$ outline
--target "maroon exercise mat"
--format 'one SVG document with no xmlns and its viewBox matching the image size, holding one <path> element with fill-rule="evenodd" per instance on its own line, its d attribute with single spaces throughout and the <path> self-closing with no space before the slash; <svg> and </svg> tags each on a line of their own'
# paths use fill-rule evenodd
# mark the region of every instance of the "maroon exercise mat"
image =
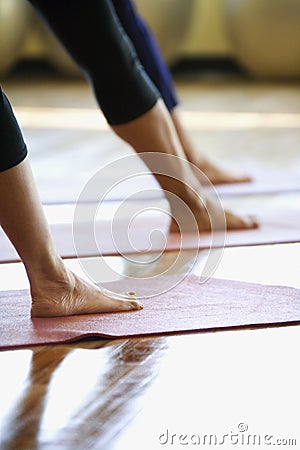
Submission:
<svg viewBox="0 0 300 450">
<path fill-rule="evenodd" d="M 300 174 L 293 172 L 288 172 L 263 169 L 256 167 L 246 169 L 248 174 L 252 177 L 252 181 L 245 183 L 236 183 L 216 185 L 215 188 L 221 197 L 233 196 L 256 195 L 296 192 L 300 192 Z M 88 180 L 84 178 L 84 174 L 78 173 L 76 177 L 71 176 L 67 177 L 62 177 L 57 174 L 47 173 L 43 174 L 43 178 L 37 180 L 39 190 L 43 204 L 74 204 L 83 187 Z M 159 199 L 163 198 L 163 193 L 153 175 L 148 174 L 141 177 L 134 177 L 124 180 L 106 195 L 105 201 L 120 201 L 138 192 L 142 189 L 144 190 L 140 197 L 144 199 Z M 91 203 L 98 202 L 101 197 L 101 192 L 97 197 L 97 192 L 93 192 L 83 200 Z"/>
<path fill-rule="evenodd" d="M 105 256 L 148 251 L 168 251 L 182 249 L 205 249 L 222 246 L 224 235 L 216 233 L 213 239 L 211 233 L 203 233 L 199 235 L 186 233 L 181 237 L 178 233 L 168 234 L 166 216 L 156 213 L 149 217 L 137 219 L 130 233 L 130 240 L 126 239 L 127 219 L 121 219 L 114 225 L 113 234 L 111 230 L 112 222 L 109 218 L 98 221 L 95 228 L 96 232 L 96 241 L 93 237 L 93 230 L 88 223 L 81 223 L 76 234 L 77 245 L 75 250 L 73 241 L 72 224 L 68 223 L 56 224 L 51 224 L 51 229 L 57 249 L 63 258 L 72 258 L 77 256 L 97 256 L 101 254 Z M 273 207 L 261 209 L 256 216 L 260 226 L 256 229 L 232 231 L 226 232 L 225 247 L 287 243 L 300 242 L 300 209 L 296 204 L 294 208 L 284 208 L 281 204 L 280 209 Z M 0 262 L 10 262 L 19 261 L 18 255 L 2 231 L 0 229 Z M 159 230 L 155 235 L 150 236 L 153 229 Z M 167 235 L 167 243 L 164 242 L 163 233 Z"/>
<path fill-rule="evenodd" d="M 27 290 L 0 292 L 0 349 L 32 345 L 60 343 L 73 341 L 81 338 L 95 336 L 113 338 L 120 338 L 149 335 L 158 335 L 187 332 L 218 330 L 222 330 L 226 328 L 300 324 L 300 290 L 294 288 L 277 286 L 268 286 L 256 284 L 216 279 L 212 279 L 204 284 L 199 284 L 199 279 L 193 275 L 188 277 L 174 288 L 163 294 L 143 299 L 144 309 L 137 312 L 74 316 L 65 318 L 49 318 L 31 319 L 29 314 L 30 308 L 30 300 Z M 152 279 L 144 280 L 138 287 L 133 285 L 133 280 L 125 281 L 124 290 L 130 288 L 135 290 L 140 295 L 147 295 L 152 292 L 153 284 L 163 292 L 167 277 L 157 277 L 154 282 Z"/>
</svg>

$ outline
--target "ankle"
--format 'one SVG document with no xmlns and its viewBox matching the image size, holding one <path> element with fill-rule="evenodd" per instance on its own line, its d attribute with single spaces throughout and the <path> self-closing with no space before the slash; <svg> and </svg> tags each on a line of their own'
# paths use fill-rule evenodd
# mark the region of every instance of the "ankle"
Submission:
<svg viewBox="0 0 300 450">
<path fill-rule="evenodd" d="M 56 255 L 52 255 L 46 258 L 45 258 L 38 264 L 26 268 L 31 287 L 38 287 L 42 286 L 44 282 L 51 281 L 59 282 L 63 284 L 69 282 L 69 272 L 65 266 L 60 256 Z"/>
</svg>

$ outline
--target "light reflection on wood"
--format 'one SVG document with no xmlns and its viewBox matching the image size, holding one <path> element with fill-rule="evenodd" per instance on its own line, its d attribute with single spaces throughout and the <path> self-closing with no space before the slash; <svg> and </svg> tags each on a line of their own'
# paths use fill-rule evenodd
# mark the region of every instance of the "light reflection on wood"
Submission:
<svg viewBox="0 0 300 450">
<path fill-rule="evenodd" d="M 65 442 L 66 448 L 89 448 L 91 444 L 97 442 L 97 446 L 111 440 L 140 409 L 140 399 L 147 393 L 147 388 L 157 376 L 160 358 L 165 349 L 165 339 L 150 339 L 146 339 L 110 342 L 106 341 L 91 341 L 83 344 L 83 348 L 76 348 L 76 344 L 68 346 L 44 347 L 33 348 L 29 373 L 17 391 L 15 402 L 6 412 L 0 425 L 1 433 L 1 449 L 32 449 L 51 442 L 51 445 L 61 445 Z M 4 388 L 10 389 L 12 387 L 4 383 Z M 15 355 L 17 361 L 19 356 L 16 350 Z"/>
</svg>

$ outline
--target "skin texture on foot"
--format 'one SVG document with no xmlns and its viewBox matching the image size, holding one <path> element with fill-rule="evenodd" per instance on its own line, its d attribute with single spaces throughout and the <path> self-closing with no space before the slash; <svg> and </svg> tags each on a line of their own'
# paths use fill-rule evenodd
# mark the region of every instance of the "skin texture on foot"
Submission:
<svg viewBox="0 0 300 450">
<path fill-rule="evenodd" d="M 80 314 L 92 314 L 110 312 L 140 310 L 142 306 L 133 295 L 128 294 L 128 299 L 114 298 L 108 296 L 97 287 L 82 280 L 66 268 L 62 260 L 58 255 L 54 247 L 49 228 L 39 198 L 28 160 L 26 160 L 11 169 L 0 173 L 0 223 L 18 252 L 24 263 L 29 280 L 32 300 L 32 306 L 31 313 L 32 317 L 43 317 L 64 316 Z"/>
<path fill-rule="evenodd" d="M 203 203 L 195 201 L 195 196 L 192 203 L 191 201 L 188 206 L 192 205 L 191 210 L 196 221 L 197 227 L 199 232 L 212 232 L 212 223 L 209 214 L 209 212 L 217 209 L 211 199 L 206 199 L 205 207 Z M 224 210 L 226 230 L 233 230 L 254 229 L 258 227 L 258 223 L 252 216 L 246 215 L 243 216 L 235 214 L 229 211 Z M 176 214 L 171 216 L 176 218 L 176 220 L 172 219 L 169 230 L 171 232 L 190 232 L 195 231 L 195 225 L 187 223 L 184 218 L 182 213 L 182 219 L 178 210 Z M 218 223 L 215 218 L 214 223 L 214 231 L 219 231 L 223 229 L 224 222 L 220 219 L 220 227 L 218 227 Z"/>
<path fill-rule="evenodd" d="M 133 292 L 127 293 L 127 299 L 123 299 L 111 297 L 97 287 L 86 282 L 78 277 L 72 271 L 66 271 L 62 279 L 50 279 L 37 282 L 35 287 L 31 287 L 32 306 L 31 309 L 31 317 L 55 317 L 76 315 L 83 314 L 93 314 L 130 311 L 142 309 L 142 305 L 136 298 Z"/>
<path fill-rule="evenodd" d="M 225 211 L 226 229 L 229 230 L 240 230 L 253 229 L 258 228 L 258 224 L 256 220 L 251 216 L 238 216 L 231 212 Z M 206 232 L 211 232 L 211 225 L 208 214 L 201 211 L 201 213 L 196 216 L 197 223 L 199 231 Z M 169 230 L 171 233 L 180 232 L 178 231 L 187 232 L 192 231 L 186 226 L 179 228 L 174 218 L 171 222 Z"/>
</svg>

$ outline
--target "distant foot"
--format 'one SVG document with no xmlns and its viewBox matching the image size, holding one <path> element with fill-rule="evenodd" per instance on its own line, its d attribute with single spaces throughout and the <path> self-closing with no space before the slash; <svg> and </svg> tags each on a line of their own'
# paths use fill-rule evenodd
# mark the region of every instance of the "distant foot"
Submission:
<svg viewBox="0 0 300 450">
<path fill-rule="evenodd" d="M 248 175 L 237 173 L 231 170 L 224 167 L 219 163 L 200 155 L 196 157 L 190 159 L 190 162 L 200 169 L 206 176 L 212 184 L 216 185 L 220 184 L 241 183 L 251 182 L 253 180 Z M 203 176 L 203 179 L 198 180 L 203 184 L 207 184 L 207 179 L 206 181 Z"/>
<path fill-rule="evenodd" d="M 129 311 L 138 310 L 142 309 L 142 304 L 137 301 L 133 293 L 130 293 L 126 299 L 122 299 L 111 297 L 102 291 L 96 286 L 92 285 L 81 279 L 70 271 L 66 270 L 63 277 L 58 280 L 50 280 L 36 283 L 31 288 L 32 305 L 31 312 L 31 317 L 50 317 L 67 316 L 83 314 L 92 314 Z"/>
<path fill-rule="evenodd" d="M 255 218 L 249 215 L 245 215 L 241 216 L 228 211 L 225 211 L 225 215 L 227 230 L 239 230 L 254 229 L 259 227 L 259 225 Z"/>
<path fill-rule="evenodd" d="M 224 211 L 225 219 L 225 225 L 224 222 L 224 216 L 220 218 L 219 225 L 217 219 L 214 219 L 213 225 L 215 231 L 224 229 L 224 224 L 227 231 L 228 230 L 245 230 L 258 228 L 258 223 L 254 217 L 247 215 L 238 215 L 228 211 Z M 192 211 L 198 227 L 198 231 L 212 231 L 212 222 L 207 212 L 218 211 L 220 206 L 214 208 L 212 200 L 207 200 L 206 205 L 207 209 L 201 205 L 197 208 L 193 207 Z M 173 218 L 170 225 L 170 232 L 179 232 L 178 222 L 179 222 L 180 230 L 183 232 L 195 231 L 195 224 L 190 224 L 186 222 L 184 216 L 181 221 L 178 213 L 171 216 L 177 218 L 177 223 Z"/>
<path fill-rule="evenodd" d="M 252 178 L 247 175 L 236 173 L 229 168 L 223 167 L 222 166 L 219 161 L 215 161 L 204 154 L 197 148 L 183 126 L 180 116 L 177 112 L 177 108 L 175 108 L 170 112 L 174 126 L 187 160 L 203 172 L 212 184 L 239 183 L 250 182 Z M 205 180 L 201 179 L 197 179 L 201 184 L 205 184 Z"/>
</svg>

